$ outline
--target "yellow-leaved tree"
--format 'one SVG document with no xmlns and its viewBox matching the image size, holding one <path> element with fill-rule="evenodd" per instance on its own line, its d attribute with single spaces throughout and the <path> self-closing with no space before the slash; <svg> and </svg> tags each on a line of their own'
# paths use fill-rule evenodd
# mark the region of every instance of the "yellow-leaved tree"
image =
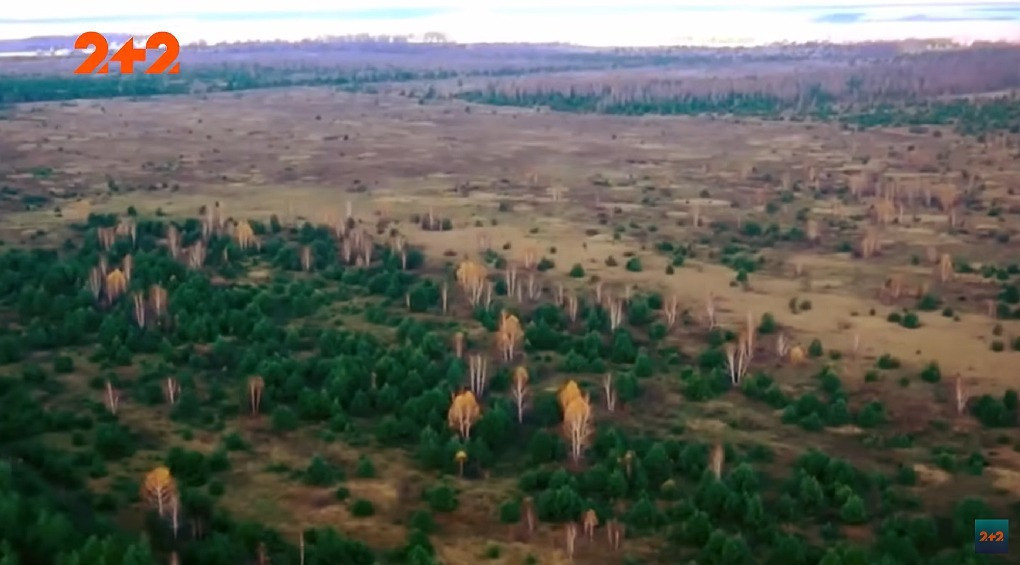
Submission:
<svg viewBox="0 0 1020 565">
<path fill-rule="evenodd" d="M 106 299 L 108 303 L 111 303 L 125 291 L 127 283 L 126 277 L 122 271 L 118 269 L 115 269 L 106 275 L 105 285 Z"/>
<path fill-rule="evenodd" d="M 562 410 L 565 412 L 567 405 L 573 400 L 582 396 L 580 389 L 575 381 L 572 380 L 567 382 L 565 386 L 560 391 L 558 394 L 558 400 Z"/>
<path fill-rule="evenodd" d="M 512 377 L 511 394 L 515 404 L 519 423 L 523 423 L 523 414 L 528 394 L 528 383 L 529 377 L 526 367 L 520 366 L 515 369 Z"/>
<path fill-rule="evenodd" d="M 480 409 L 474 394 L 471 391 L 467 390 L 457 395 L 455 395 L 448 412 L 448 424 L 453 429 L 464 439 L 469 439 L 471 427 L 476 423 L 480 416 Z"/>
<path fill-rule="evenodd" d="M 170 506 L 176 495 L 176 485 L 169 469 L 163 465 L 150 471 L 145 477 L 142 486 L 142 497 L 151 504 L 155 505 L 160 516 L 164 515 L 166 508 Z"/>
<path fill-rule="evenodd" d="M 497 331 L 497 339 L 503 355 L 504 361 L 508 362 L 512 361 L 523 338 L 524 334 L 519 320 L 515 315 L 511 314 L 504 310 L 501 315 L 501 319 L 499 327 Z"/>
<path fill-rule="evenodd" d="M 563 423 L 564 433 L 567 439 L 570 451 L 571 460 L 575 463 L 579 462 L 585 448 L 588 444 L 592 432 L 591 417 L 591 409 L 587 399 L 579 396 L 569 401 L 564 411 L 564 419 Z"/>
<path fill-rule="evenodd" d="M 466 260 L 459 265 L 456 271 L 456 278 L 458 283 L 464 290 L 469 302 L 473 306 L 478 305 L 483 295 L 486 285 L 487 272 L 484 266 L 478 264 L 470 260 Z"/>
</svg>

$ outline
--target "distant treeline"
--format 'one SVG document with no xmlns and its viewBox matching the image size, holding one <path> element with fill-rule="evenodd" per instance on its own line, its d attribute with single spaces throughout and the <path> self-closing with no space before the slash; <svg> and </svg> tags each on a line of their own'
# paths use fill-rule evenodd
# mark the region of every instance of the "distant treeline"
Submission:
<svg viewBox="0 0 1020 565">
<path fill-rule="evenodd" d="M 818 60 L 850 62 L 893 58 L 900 47 L 892 42 L 849 46 L 813 45 L 736 49 L 695 47 L 647 49 L 627 48 L 595 49 L 558 45 L 479 44 L 473 45 L 388 42 L 310 41 L 294 43 L 267 42 L 209 46 L 187 46 L 180 55 L 183 72 L 178 75 L 121 75 L 83 76 L 71 74 L 80 59 L 75 57 L 59 58 L 42 57 L 3 61 L 0 67 L 0 104 L 125 96 L 142 96 L 294 86 L 334 86 L 355 89 L 370 83 L 477 77 L 519 77 L 572 72 L 638 70 L 659 74 L 664 69 L 709 70 L 754 64 L 780 65 Z M 996 68 L 1012 68 L 1008 61 L 1000 61 Z M 754 89 L 734 88 L 740 92 Z"/>
<path fill-rule="evenodd" d="M 586 52 L 545 46 L 424 46 L 405 44 L 287 44 L 283 47 L 272 43 L 203 48 L 181 56 L 186 71 L 178 75 L 115 74 L 87 76 L 71 74 L 71 59 L 49 62 L 39 59 L 16 62 L 0 73 L 0 104 L 7 104 L 66 100 L 182 94 L 197 92 L 224 92 L 266 88 L 305 86 L 332 86 L 355 91 L 365 85 L 388 82 L 433 81 L 455 78 L 484 77 L 496 78 L 580 71 L 651 68 L 673 65 L 700 66 L 729 63 L 740 57 L 772 62 L 798 59 L 800 54 L 763 54 L 753 55 L 696 50 L 671 52 L 607 51 Z M 316 65 L 299 62 L 315 55 Z"/>
<path fill-rule="evenodd" d="M 347 70 L 290 66 L 280 67 L 245 64 L 215 66 L 203 66 L 178 75 L 115 74 L 88 76 L 65 74 L 0 74 L 0 104 L 8 104 L 67 100 L 183 94 L 198 92 L 224 92 L 283 87 L 312 86 L 330 86 L 356 91 L 365 86 L 378 83 L 441 80 L 454 78 L 515 76 L 579 70 L 573 67 L 513 67 L 463 71 L 439 69 L 381 69 L 371 68 Z"/>
<path fill-rule="evenodd" d="M 991 98 L 963 99 L 917 103 L 899 107 L 891 105 L 880 105 L 862 112 L 850 113 L 840 116 L 840 121 L 863 128 L 914 125 L 953 125 L 959 133 L 978 136 L 994 131 L 1007 131 L 1014 134 L 1020 133 L 1020 101 L 1008 95 Z"/>
<path fill-rule="evenodd" d="M 769 118 L 789 118 L 837 119 L 842 123 L 861 128 L 924 125 L 954 125 L 960 133 L 974 135 L 1003 130 L 1020 134 L 1020 101 L 1010 96 L 942 101 L 931 101 L 846 107 L 835 103 L 836 96 L 819 88 L 813 88 L 796 100 L 763 93 L 730 92 L 722 94 L 701 96 L 692 94 L 661 98 L 628 100 L 586 93 L 548 91 L 526 92 L 506 92 L 492 89 L 461 92 L 455 96 L 469 102 L 504 106 L 545 107 L 553 111 L 623 115 L 727 115 Z"/>
<path fill-rule="evenodd" d="M 901 125 L 954 124 L 964 132 L 975 134 L 990 130 L 1015 130 L 1020 126 L 1020 102 L 1015 93 L 1020 84 L 1020 48 L 993 47 L 977 49 L 929 52 L 878 59 L 843 62 L 825 57 L 800 65 L 756 63 L 729 65 L 721 61 L 699 72 L 690 72 L 690 68 L 626 69 L 604 73 L 566 73 L 495 80 L 451 94 L 457 98 L 476 103 L 546 108 L 568 112 L 592 112 L 623 115 L 685 115 L 712 114 L 794 119 L 838 119 L 848 124 L 863 127 Z M 966 98 L 974 93 L 1011 93 L 992 97 Z"/>
<path fill-rule="evenodd" d="M 200 67 L 178 75 L 101 75 L 91 76 L 69 75 L 12 75 L 0 76 L 0 103 L 43 102 L 47 101 L 178 94 L 193 92 L 217 92 L 293 86 L 332 86 L 352 88 L 369 83 L 416 80 L 435 80 L 449 78 L 457 74 L 446 71 L 413 71 L 394 69 L 371 69 L 348 71 L 297 67 L 284 69 L 254 65 L 238 66 Z"/>
<path fill-rule="evenodd" d="M 518 91 L 508 93 L 491 89 L 462 92 L 455 97 L 471 102 L 505 106 L 546 107 L 555 111 L 625 115 L 644 115 L 648 114 L 673 115 L 728 114 L 746 116 L 773 116 L 793 108 L 793 104 L 778 97 L 763 93 L 750 93 L 732 92 L 718 96 L 706 96 L 686 95 L 667 98 L 622 100 L 591 94 L 584 94 L 572 92 L 564 93 L 554 91 L 524 92 Z M 830 104 L 823 92 L 818 92 L 814 112 L 820 114 L 825 114 Z"/>
</svg>

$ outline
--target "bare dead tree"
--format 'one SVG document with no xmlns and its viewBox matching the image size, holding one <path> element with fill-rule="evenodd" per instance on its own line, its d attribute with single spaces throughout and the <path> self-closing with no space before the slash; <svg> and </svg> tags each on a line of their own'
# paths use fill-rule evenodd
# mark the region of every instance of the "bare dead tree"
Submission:
<svg viewBox="0 0 1020 565">
<path fill-rule="evenodd" d="M 717 480 L 721 480 L 723 466 L 725 458 L 725 451 L 721 443 L 716 443 L 713 447 L 710 457 L 710 467 L 714 476 Z"/>
<path fill-rule="evenodd" d="M 534 532 L 536 519 L 534 501 L 532 497 L 526 496 L 522 501 L 522 512 L 528 533 L 530 534 Z"/>
<path fill-rule="evenodd" d="M 131 254 L 126 254 L 122 260 L 122 265 L 121 269 L 124 274 L 125 280 L 129 283 L 131 282 L 133 273 L 133 258 Z"/>
<path fill-rule="evenodd" d="M 527 283 L 527 295 L 528 299 L 532 301 L 536 300 L 539 296 L 540 287 L 536 284 L 536 280 L 534 272 L 529 272 Z"/>
<path fill-rule="evenodd" d="M 116 238 L 115 228 L 111 227 L 101 227 L 97 229 L 97 238 L 101 248 L 105 251 L 109 251 L 113 244 Z"/>
<path fill-rule="evenodd" d="M 180 387 L 176 379 L 172 377 L 167 377 L 164 383 L 164 394 L 169 404 L 174 405 L 179 396 Z"/>
<path fill-rule="evenodd" d="M 488 360 L 480 354 L 471 354 L 469 358 L 470 389 L 476 397 L 481 398 L 485 391 L 487 383 L 488 370 Z"/>
<path fill-rule="evenodd" d="M 301 266 L 303 271 L 308 272 L 312 270 L 313 263 L 312 259 L 312 255 L 310 246 L 306 245 L 301 247 L 300 252 L 300 260 Z"/>
<path fill-rule="evenodd" d="M 168 247 L 171 258 L 177 259 L 180 253 L 180 233 L 176 225 L 170 223 L 167 227 L 166 234 Z"/>
<path fill-rule="evenodd" d="M 746 315 L 746 326 L 743 335 L 744 338 L 743 343 L 745 351 L 744 355 L 745 365 L 749 366 L 753 359 L 755 351 L 756 331 L 756 326 L 751 311 L 748 311 Z"/>
<path fill-rule="evenodd" d="M 514 265 L 507 265 L 504 274 L 504 280 L 507 291 L 507 296 L 511 297 L 515 295 L 517 291 L 517 286 L 518 278 L 517 267 Z"/>
<path fill-rule="evenodd" d="M 456 358 L 462 358 L 464 353 L 465 337 L 463 332 L 455 332 L 453 339 L 454 350 Z"/>
<path fill-rule="evenodd" d="M 670 297 L 664 310 L 667 324 L 667 329 L 672 329 L 675 325 L 678 317 L 679 307 L 679 300 L 675 294 Z"/>
<path fill-rule="evenodd" d="M 523 415 L 529 394 L 528 380 L 529 380 L 527 371 L 522 365 L 515 370 L 512 378 L 511 395 L 514 401 L 519 424 L 523 423 Z"/>
<path fill-rule="evenodd" d="M 938 276 L 940 282 L 945 283 L 951 279 L 954 271 L 954 267 L 952 259 L 949 254 L 942 254 L 938 266 Z"/>
<path fill-rule="evenodd" d="M 146 321 L 146 302 L 145 297 L 142 292 L 136 292 L 132 293 L 134 318 L 139 328 L 144 328 Z"/>
<path fill-rule="evenodd" d="M 206 254 L 206 248 L 204 243 L 200 240 L 195 242 L 189 249 L 188 256 L 188 263 L 189 267 L 196 270 L 201 268 L 205 264 Z"/>
<path fill-rule="evenodd" d="M 260 376 L 251 376 L 248 381 L 249 401 L 251 413 L 254 417 L 258 415 L 262 396 L 265 384 L 264 379 Z"/>
<path fill-rule="evenodd" d="M 603 391 L 605 398 L 607 411 L 614 412 L 617 404 L 617 398 L 613 380 L 612 373 L 606 373 L 603 378 L 602 383 Z"/>
<path fill-rule="evenodd" d="M 622 325 L 623 317 L 623 302 L 618 299 L 614 299 L 610 298 L 609 312 L 610 318 L 610 329 L 614 331 Z"/>
<path fill-rule="evenodd" d="M 967 404 L 969 400 L 969 396 L 964 384 L 961 376 L 957 375 L 954 381 L 955 402 L 958 415 L 963 415 L 966 410 Z"/>
<path fill-rule="evenodd" d="M 100 298 L 103 290 L 103 285 L 105 278 L 105 274 L 100 266 L 96 266 L 91 269 L 89 273 L 88 286 L 89 290 L 97 302 Z"/>
<path fill-rule="evenodd" d="M 565 526 L 565 534 L 566 542 L 565 546 L 568 559 L 573 560 L 575 549 L 575 544 L 578 533 L 577 525 L 573 522 L 567 522 Z"/>
<path fill-rule="evenodd" d="M 171 499 L 170 503 L 171 523 L 172 535 L 175 540 L 177 537 L 179 526 L 180 503 L 179 496 L 176 492 Z"/>
<path fill-rule="evenodd" d="M 711 292 L 706 296 L 705 307 L 706 323 L 709 330 L 714 330 L 717 326 L 717 322 L 716 313 L 717 309 L 716 298 Z"/>
<path fill-rule="evenodd" d="M 606 523 L 606 529 L 607 537 L 610 548 L 614 551 L 618 551 L 620 548 L 622 540 L 625 534 L 625 525 L 614 519 L 609 519 Z"/>
<path fill-rule="evenodd" d="M 788 354 L 790 349 L 790 344 L 788 339 L 783 333 L 779 333 L 776 337 L 776 344 L 775 351 L 777 356 L 780 360 L 784 360 Z"/>
<path fill-rule="evenodd" d="M 119 404 L 120 394 L 113 386 L 110 380 L 107 379 L 105 383 L 105 395 L 106 405 L 109 411 L 112 415 L 116 416 Z"/>
<path fill-rule="evenodd" d="M 596 512 L 590 508 L 583 514 L 582 524 L 585 534 L 589 539 L 589 541 L 593 541 L 595 528 L 599 526 L 599 521 Z"/>
</svg>

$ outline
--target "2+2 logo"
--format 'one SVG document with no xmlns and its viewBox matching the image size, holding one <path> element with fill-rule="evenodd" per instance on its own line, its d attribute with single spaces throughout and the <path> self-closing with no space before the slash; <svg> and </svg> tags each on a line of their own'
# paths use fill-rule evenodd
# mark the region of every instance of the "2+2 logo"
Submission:
<svg viewBox="0 0 1020 565">
<path fill-rule="evenodd" d="M 157 50 L 164 49 L 163 53 L 145 70 L 145 74 L 179 74 L 181 65 L 176 61 L 180 52 L 179 42 L 173 34 L 165 31 L 160 31 L 153 34 L 146 40 L 145 49 L 135 47 L 134 38 L 130 38 L 106 61 L 109 50 L 109 43 L 103 34 L 93 31 L 89 31 L 78 36 L 73 47 L 78 50 L 86 50 L 91 47 L 95 48 L 84 61 L 74 70 L 74 74 L 108 74 L 110 61 L 118 63 L 121 74 L 131 74 L 135 72 L 134 63 L 142 63 L 146 60 L 147 50 L 152 49 Z"/>
</svg>

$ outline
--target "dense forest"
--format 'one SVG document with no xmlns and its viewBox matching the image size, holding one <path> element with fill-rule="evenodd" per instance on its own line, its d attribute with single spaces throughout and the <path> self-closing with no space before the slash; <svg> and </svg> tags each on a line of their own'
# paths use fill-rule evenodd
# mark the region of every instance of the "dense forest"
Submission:
<svg viewBox="0 0 1020 565">
<path fill-rule="evenodd" d="M 636 115 L 719 115 L 752 116 L 768 119 L 835 119 L 855 127 L 930 125 L 955 125 L 960 132 L 974 135 L 994 131 L 1020 132 L 1020 107 L 1015 90 L 1020 84 L 1020 49 L 1005 47 L 901 55 L 847 63 L 834 59 L 806 59 L 801 66 L 760 64 L 743 66 L 720 63 L 704 74 L 691 73 L 675 68 L 653 71 L 626 69 L 597 75 L 589 73 L 563 73 L 494 79 L 479 87 L 476 83 L 449 95 L 469 102 L 526 107 L 545 107 L 555 111 Z M 969 97 L 979 93 L 999 93 L 994 96 Z"/>
<path fill-rule="evenodd" d="M 614 114 L 619 115 L 698 115 L 707 114 L 796 119 L 833 119 L 858 128 L 927 125 L 953 125 L 961 134 L 976 135 L 997 131 L 1020 133 L 1020 103 L 1012 96 L 987 97 L 975 100 L 965 99 L 923 102 L 911 104 L 883 104 L 857 109 L 843 110 L 833 103 L 834 96 L 817 87 L 798 100 L 785 100 L 768 94 L 731 92 L 714 96 L 685 95 L 677 97 L 628 100 L 617 100 L 592 94 L 549 92 L 522 92 L 504 93 L 494 89 L 464 92 L 456 96 L 470 102 L 487 104 L 530 107 L 545 107 L 555 111 Z"/>
<path fill-rule="evenodd" d="M 492 299 L 479 298 L 486 271 L 506 268 L 506 258 L 490 249 L 480 264 L 430 262 L 391 228 L 368 233 L 353 221 L 337 226 L 270 222 L 142 217 L 93 215 L 58 249 L 6 249 L 0 257 L 0 517 L 0 565 L 164 563 L 171 553 L 185 563 L 234 565 L 251 562 L 281 564 L 435 563 L 431 536 L 443 535 L 440 516 L 457 513 L 463 491 L 500 476 L 517 483 L 488 519 L 508 527 L 536 518 L 541 529 L 577 522 L 616 528 L 628 539 L 656 539 L 664 562 L 806 564 L 985 563 L 971 548 L 974 519 L 1003 514 L 1002 502 L 961 495 L 949 512 L 935 511 L 908 489 L 919 480 L 910 466 L 864 468 L 814 447 L 785 462 L 765 443 L 708 444 L 679 420 L 669 428 L 638 426 L 648 389 L 670 382 L 693 405 L 730 393 L 782 414 L 782 424 L 812 431 L 852 423 L 866 430 L 870 449 L 887 451 L 912 440 L 886 430 L 889 418 L 880 399 L 859 406 L 849 398 L 821 343 L 807 348 L 818 388 L 790 394 L 763 371 L 736 382 L 726 372 L 726 350 L 738 337 L 726 329 L 701 330 L 657 293 L 629 296 L 625 312 L 583 296 L 576 302 L 515 302 L 505 279 L 492 277 Z M 239 421 L 266 417 L 275 441 L 314 441 L 403 450 L 436 478 L 401 503 L 409 536 L 402 547 L 371 547 L 327 527 L 304 532 L 300 544 L 258 523 L 238 520 L 222 508 L 222 499 L 246 494 L 223 477 L 251 446 L 238 432 Z M 353 470 L 317 455 L 303 468 L 276 469 L 294 481 L 335 492 L 335 504 L 349 505 L 354 516 L 371 516 L 371 502 L 349 499 L 344 477 L 374 474 L 369 454 Z M 1017 393 L 974 401 L 974 414 L 987 427 L 1013 429 L 1017 424 Z M 502 337 L 510 319 L 519 320 L 521 351 L 510 349 L 487 376 L 474 360 L 494 331 Z M 199 432 L 220 436 L 220 446 L 209 454 L 155 441 L 150 427 L 166 418 L 186 437 Z M 583 389 L 583 406 L 607 404 L 584 434 L 560 434 L 560 427 L 572 422 Z M 683 351 L 667 341 L 664 311 L 700 343 L 698 351 Z M 944 449 L 939 456 L 947 469 L 980 475 L 983 460 Z M 693 246 L 664 240 L 657 247 L 681 270 Z M 142 453 L 153 454 L 163 465 L 143 476 L 123 464 Z M 145 422 L 126 420 L 120 402 L 144 407 Z M 557 393 L 545 386 L 558 373 L 574 378 Z M 767 313 L 755 331 L 763 335 L 777 331 L 774 318 Z M 616 404 L 636 407 L 626 418 L 609 417 Z M 925 369 L 924 382 L 938 383 L 937 367 Z M 556 269 L 552 258 L 541 258 L 541 273 Z M 574 265 L 568 276 L 583 279 L 583 267 Z M 602 384 L 591 384 L 593 374 L 610 374 Z M 887 358 L 875 370 L 894 367 Z"/>
</svg>

